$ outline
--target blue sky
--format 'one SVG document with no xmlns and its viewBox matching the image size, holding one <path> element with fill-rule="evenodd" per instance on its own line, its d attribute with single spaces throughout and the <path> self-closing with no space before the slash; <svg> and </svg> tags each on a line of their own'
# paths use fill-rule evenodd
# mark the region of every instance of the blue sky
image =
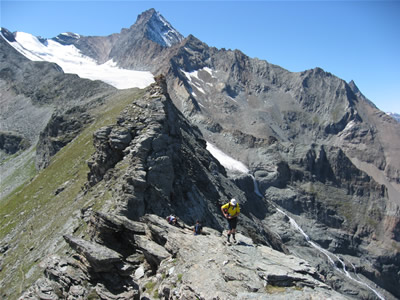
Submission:
<svg viewBox="0 0 400 300">
<path fill-rule="evenodd" d="M 54 37 L 60 33 L 69 31 L 85 35 L 108 35 L 117 32 L 134 24 L 138 15 L 149 8 L 155 8 L 180 32 L 185 36 L 192 34 L 210 46 L 229 49 L 239 49 L 251 57 L 256 57 L 281 66 L 293 72 L 319 67 L 347 81 L 354 80 L 362 92 L 382 110 L 400 113 L 400 1 L 16 1 L 8 1 L 2 0 L 0 25 L 12 31 L 21 31 L 48 38 Z"/>
</svg>

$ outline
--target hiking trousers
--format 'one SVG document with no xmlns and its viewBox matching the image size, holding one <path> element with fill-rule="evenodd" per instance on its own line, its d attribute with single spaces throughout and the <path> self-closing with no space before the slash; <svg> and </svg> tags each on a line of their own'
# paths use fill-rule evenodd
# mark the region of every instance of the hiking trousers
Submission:
<svg viewBox="0 0 400 300">
<path fill-rule="evenodd" d="M 229 230 L 236 229 L 237 225 L 238 218 L 236 217 L 231 219 L 227 219 L 228 221 L 228 228 Z"/>
</svg>

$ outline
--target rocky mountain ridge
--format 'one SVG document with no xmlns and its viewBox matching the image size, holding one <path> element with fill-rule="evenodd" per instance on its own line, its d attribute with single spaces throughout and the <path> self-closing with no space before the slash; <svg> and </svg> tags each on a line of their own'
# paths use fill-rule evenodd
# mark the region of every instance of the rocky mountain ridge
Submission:
<svg viewBox="0 0 400 300">
<path fill-rule="evenodd" d="M 247 175 L 237 176 L 234 182 L 228 178 L 224 168 L 206 150 L 206 145 L 199 131 L 189 123 L 173 105 L 169 95 L 165 93 L 166 85 L 158 80 L 159 84 L 150 86 L 144 95 L 127 106 L 117 118 L 114 125 L 99 128 L 94 134 L 95 151 L 88 163 L 90 169 L 86 186 L 86 202 L 80 212 L 71 218 L 68 233 L 64 239 L 75 252 L 63 247 L 59 255 L 51 255 L 41 263 L 45 276 L 36 281 L 23 295 L 21 299 L 31 299 L 47 297 L 53 299 L 76 297 L 106 299 L 182 299 L 187 298 L 214 299 L 217 295 L 221 299 L 262 299 L 266 296 L 279 299 L 289 296 L 331 297 L 337 299 L 374 297 L 372 291 L 355 282 L 345 283 L 341 281 L 346 275 L 326 264 L 322 254 L 317 255 L 317 260 L 322 264 L 315 268 L 305 261 L 289 254 L 293 249 L 295 254 L 302 248 L 315 253 L 313 249 L 296 242 L 298 248 L 288 249 L 281 238 L 272 231 L 268 219 L 276 226 L 284 226 L 286 217 L 276 210 L 271 202 L 266 201 L 255 194 L 253 180 Z M 229 200 L 233 195 L 240 201 L 242 210 L 240 225 L 242 235 L 238 236 L 240 243 L 230 248 L 222 243 L 226 238 L 220 235 L 225 222 L 219 211 L 220 205 Z M 190 227 L 198 218 L 206 227 L 204 236 L 194 236 Z M 181 228 L 168 225 L 164 218 L 148 214 L 164 216 L 174 212 L 178 217 Z M 95 202 L 106 197 L 99 211 L 94 210 Z M 345 296 L 332 290 L 333 282 Z M 286 234 L 297 230 L 285 227 Z M 75 201 L 80 201 L 83 195 L 79 195 Z"/>
<path fill-rule="evenodd" d="M 153 10 L 149 10 L 138 17 L 137 23 L 118 34 L 102 37 L 64 36 L 64 43 L 73 44 L 100 63 L 112 58 L 121 67 L 165 73 L 167 90 L 174 104 L 198 129 L 187 129 L 197 137 L 187 145 L 176 142 L 177 135 L 164 132 L 165 128 L 157 123 L 162 106 L 154 104 L 149 107 L 143 103 L 126 109 L 116 125 L 105 127 L 94 134 L 96 154 L 89 163 L 91 173 L 86 187 L 101 187 L 99 193 L 114 191 L 118 204 L 112 203 L 117 212 L 136 220 L 144 213 L 166 214 L 172 212 L 178 214 L 188 224 L 192 224 L 198 214 L 212 219 L 209 225 L 221 231 L 222 225 L 216 204 L 204 203 L 201 210 L 191 214 L 184 210 L 185 202 L 174 202 L 170 199 L 181 199 L 187 193 L 193 206 L 206 199 L 238 197 L 244 208 L 243 231 L 248 236 L 281 251 L 288 251 L 308 260 L 323 275 L 330 278 L 328 284 L 347 296 L 358 298 L 377 296 L 360 284 L 349 287 L 344 273 L 332 269 L 327 257 L 314 258 L 316 253 L 299 232 L 287 225 L 289 220 L 273 208 L 278 205 L 286 209 L 311 239 L 335 255 L 345 256 L 349 267 L 356 264 L 357 276 L 365 276 L 397 297 L 399 249 L 399 196 L 398 124 L 379 110 L 364 97 L 353 82 L 348 83 L 318 68 L 297 73 L 292 73 L 268 62 L 250 58 L 239 51 L 211 48 L 191 35 L 167 48 L 147 35 L 157 13 Z M 67 121 L 72 117 L 65 111 L 60 115 L 56 115 L 43 133 L 42 144 L 47 146 L 49 156 L 44 155 L 46 161 L 80 132 L 77 128 L 85 128 L 88 124 Z M 251 174 L 227 174 L 219 164 L 206 153 L 204 138 L 231 156 L 247 165 Z M 140 149 L 130 146 L 133 141 L 138 142 L 144 123 L 152 120 L 151 137 L 147 136 Z M 182 163 L 174 154 L 176 150 L 181 154 L 190 170 L 197 170 L 184 176 L 171 171 Z M 130 175 L 120 177 L 118 165 L 129 170 Z M 255 177 L 262 199 L 254 193 L 254 183 L 251 176 Z M 150 184 L 144 182 L 143 168 L 148 168 Z M 212 169 L 218 174 L 217 181 L 208 175 Z M 188 188 L 188 179 L 197 187 L 193 190 Z M 152 147 L 162 152 L 162 156 L 151 151 Z M 193 147 L 197 150 L 196 154 L 187 155 Z M 138 155 L 132 162 L 129 153 Z M 66 187 L 60 186 L 57 197 Z M 138 111 L 143 111 L 144 117 L 138 117 Z M 205 181 L 200 175 L 208 174 Z M 149 146 L 149 139 L 156 141 Z M 128 161 L 137 169 L 128 166 Z"/>
</svg>

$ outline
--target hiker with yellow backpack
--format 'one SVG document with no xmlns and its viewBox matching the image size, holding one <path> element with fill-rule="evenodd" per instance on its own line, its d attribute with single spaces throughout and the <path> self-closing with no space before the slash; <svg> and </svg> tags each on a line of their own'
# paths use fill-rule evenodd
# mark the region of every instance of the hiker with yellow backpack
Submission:
<svg viewBox="0 0 400 300">
<path fill-rule="evenodd" d="M 221 211 L 228 222 L 228 226 L 227 241 L 228 245 L 230 245 L 230 237 L 232 234 L 233 242 L 237 243 L 235 236 L 238 218 L 238 216 L 240 213 L 240 209 L 239 205 L 236 200 L 236 199 L 232 198 L 229 202 L 224 205 L 221 206 Z"/>
</svg>

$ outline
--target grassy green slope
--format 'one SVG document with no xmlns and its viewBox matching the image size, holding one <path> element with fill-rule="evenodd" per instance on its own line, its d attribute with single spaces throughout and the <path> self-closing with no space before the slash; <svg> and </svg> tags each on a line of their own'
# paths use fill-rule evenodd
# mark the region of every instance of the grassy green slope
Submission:
<svg viewBox="0 0 400 300">
<path fill-rule="evenodd" d="M 0 202 L 2 201 L 3 197 L 12 192 L 13 189 L 23 184 L 30 179 L 36 174 L 35 163 L 35 158 L 36 148 L 37 147 L 33 146 L 28 149 L 22 153 L 19 152 L 15 154 L 0 162 L 0 172 L 4 172 L 4 173 L 0 174 Z M 13 165 L 12 172 L 6 172 L 9 174 L 3 174 L 6 173 L 5 169 L 10 167 L 11 162 Z"/>
<path fill-rule="evenodd" d="M 77 137 L 54 156 L 50 165 L 33 178 L 30 182 L 20 187 L 0 203 L 0 246 L 8 245 L 8 249 L 0 258 L 1 267 L 0 276 L 0 298 L 15 299 L 29 286 L 35 281 L 42 271 L 38 268 L 38 264 L 44 257 L 60 250 L 65 244 L 61 236 L 76 227 L 72 222 L 77 222 L 73 215 L 78 213 L 81 208 L 88 205 L 88 199 L 91 199 L 90 195 L 84 195 L 82 189 L 87 179 L 88 167 L 86 162 L 94 151 L 92 140 L 93 133 L 101 127 L 115 123 L 115 119 L 123 109 L 136 98 L 142 96 L 144 91 L 135 89 L 123 91 L 97 110 L 96 115 L 96 120 Z M 96 201 L 103 201 L 102 197 L 97 197 Z M 58 188 L 60 193 L 55 195 Z M 61 192 L 60 187 L 64 188 Z"/>
</svg>

